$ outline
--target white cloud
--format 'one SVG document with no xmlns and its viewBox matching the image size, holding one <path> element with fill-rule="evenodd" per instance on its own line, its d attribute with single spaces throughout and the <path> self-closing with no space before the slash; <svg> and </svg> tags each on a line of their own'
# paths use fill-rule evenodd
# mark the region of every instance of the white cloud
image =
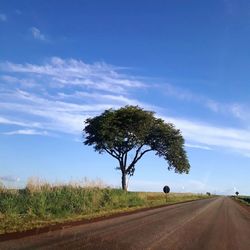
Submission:
<svg viewBox="0 0 250 250">
<path fill-rule="evenodd" d="M 199 97 L 190 91 L 183 88 L 177 87 L 169 83 L 165 83 L 167 84 L 164 84 L 164 92 L 166 95 L 173 96 L 179 99 L 187 101 L 199 101 L 200 99 L 200 97 Z"/>
<path fill-rule="evenodd" d="M 3 22 L 7 21 L 7 16 L 5 14 L 1 13 L 0 16 L 0 21 L 4 21 Z"/>
<path fill-rule="evenodd" d="M 33 124 L 39 122 L 39 128 L 55 132 L 60 132 L 72 134 L 81 134 L 84 124 L 84 120 L 88 117 L 98 114 L 109 108 L 117 108 L 128 104 L 146 106 L 130 96 L 129 91 L 147 86 L 135 77 L 130 75 L 124 74 L 122 68 L 98 62 L 91 64 L 87 64 L 82 61 L 71 59 L 66 60 L 56 57 L 54 57 L 45 63 L 40 65 L 30 64 L 15 64 L 10 62 L 0 63 L 0 70 L 5 73 L 0 77 L 0 110 L 8 115 L 8 119 L 3 115 L 0 123 L 2 123 L 30 128 L 35 128 L 26 123 Z M 14 113 L 18 113 L 19 121 L 15 118 Z"/>
<path fill-rule="evenodd" d="M 47 39 L 44 34 L 43 35 L 39 29 L 35 27 L 31 27 L 30 30 L 34 39 L 40 40 L 43 41 L 47 41 Z"/>
<path fill-rule="evenodd" d="M 192 102 L 201 105 L 206 108 L 215 113 L 221 114 L 224 115 L 230 115 L 241 120 L 250 120 L 250 118 L 248 110 L 244 105 L 241 105 L 237 103 L 222 103 L 202 95 L 193 92 L 183 88 L 177 87 L 168 83 L 164 85 L 164 93 L 169 96 L 172 96 L 177 99 L 188 102 Z"/>
<path fill-rule="evenodd" d="M 170 96 L 172 96 L 178 99 L 185 101 L 197 103 L 202 105 L 214 112 L 223 112 L 223 113 L 227 111 L 226 105 L 219 103 L 214 100 L 207 97 L 193 92 L 186 89 L 174 86 L 168 83 L 164 85 L 165 90 L 164 93 Z"/>
<path fill-rule="evenodd" d="M 130 89 L 146 87 L 144 86 L 146 85 L 139 80 L 127 74 L 123 74 L 120 68 L 104 63 L 99 62 L 91 64 L 87 64 L 80 60 L 69 59 L 65 60 L 54 56 L 49 62 L 42 65 L 28 64 L 16 64 L 8 62 L 0 64 L 0 69 L 7 72 L 23 74 L 27 80 L 31 78 L 41 84 L 44 83 L 50 84 L 49 88 L 68 88 L 72 87 L 91 90 L 105 91 L 115 93 L 125 93 Z"/>
<path fill-rule="evenodd" d="M 9 62 L 0 64 L 0 69 L 5 74 L 1 77 L 0 88 L 0 123 L 23 127 L 25 129 L 14 128 L 12 132 L 14 134 L 27 131 L 46 131 L 54 133 L 66 133 L 74 135 L 81 135 L 85 119 L 98 114 L 109 108 L 117 108 L 126 105 L 138 105 L 150 110 L 163 110 L 143 103 L 132 97 L 130 93 L 135 89 L 146 87 L 137 77 L 125 74 L 121 68 L 99 62 L 91 64 L 84 63 L 83 61 L 71 59 L 65 60 L 57 57 L 53 57 L 47 62 L 41 65 L 31 64 L 17 64 Z M 217 147 L 238 152 L 248 157 L 250 156 L 250 131 L 244 129 L 240 129 L 225 127 L 221 127 L 211 124 L 200 123 L 187 119 L 183 119 L 179 117 L 166 117 L 163 119 L 174 123 L 178 129 L 180 128 L 187 142 L 186 146 L 196 148 L 207 150 L 216 149 Z M 218 106 L 211 101 L 210 105 L 215 111 Z M 182 98 L 193 98 L 191 94 L 187 95 Z M 29 88 L 31 84 L 33 88 Z"/>
<path fill-rule="evenodd" d="M 36 86 L 36 82 L 32 79 L 30 79 L 24 78 L 24 79 L 11 76 L 7 75 L 4 75 L 0 77 L 4 82 L 12 84 L 18 84 L 22 87 L 27 88 L 34 87 Z"/>
<path fill-rule="evenodd" d="M 250 119 L 249 109 L 248 106 L 237 104 L 235 103 L 230 106 L 230 110 L 233 115 L 238 118 L 244 121 L 249 121 Z"/>
<path fill-rule="evenodd" d="M 134 105 L 142 105 L 142 103 L 141 103 L 137 100 L 129 98 L 123 95 L 107 94 L 101 94 L 97 92 L 87 92 L 77 91 L 71 94 L 59 93 L 58 92 L 58 97 L 65 100 L 70 99 L 75 99 L 92 98 L 90 99 L 95 100 L 96 103 L 109 101 L 107 102 L 112 103 L 119 103 L 122 105 L 129 105 L 127 104 Z"/>
<path fill-rule="evenodd" d="M 208 109 L 209 108 L 211 111 L 218 112 L 219 112 L 225 109 L 224 106 L 225 105 L 220 104 L 217 102 L 213 100 L 209 99 L 205 100 L 205 107 L 206 105 Z"/>
<path fill-rule="evenodd" d="M 35 120 L 39 117 L 43 119 L 41 127 L 43 127 L 54 131 L 66 133 L 77 134 L 81 133 L 84 124 L 84 120 L 88 117 L 98 114 L 109 108 L 117 108 L 124 105 L 120 103 L 110 102 L 105 103 L 80 104 L 69 102 L 65 102 L 55 99 L 57 100 L 51 99 L 53 100 L 46 99 L 20 90 L 9 94 L 1 95 L 7 100 L 11 100 L 13 101 L 0 102 L 0 108 L 9 112 L 13 112 L 17 111 L 21 114 L 26 115 L 33 115 Z M 2 123 L 17 125 L 25 125 L 28 123 L 21 123 L 13 121 L 7 120 L 3 118 Z"/>
<path fill-rule="evenodd" d="M 42 131 L 31 129 L 24 129 L 20 130 L 17 130 L 3 133 L 6 135 L 41 135 L 45 136 L 43 135 L 48 135 L 48 132 L 46 131 Z"/>
<path fill-rule="evenodd" d="M 250 157 L 250 131 L 243 129 L 238 129 L 227 127 L 220 127 L 209 124 L 204 124 L 196 122 L 189 120 L 171 117 L 167 118 L 163 117 L 164 120 L 174 123 L 181 131 L 186 140 L 191 144 L 202 144 L 202 146 L 206 146 L 212 149 L 218 147 L 232 151 L 237 152 L 245 156 Z"/>
<path fill-rule="evenodd" d="M 24 127 L 34 127 L 38 128 L 41 127 L 41 124 L 37 122 L 33 122 L 21 121 L 14 120 L 5 118 L 6 117 L 1 117 L 0 115 L 0 124 L 13 125 Z"/>
<path fill-rule="evenodd" d="M 190 148 L 194 148 L 208 150 L 212 150 L 212 148 L 207 146 L 195 144 L 185 143 L 185 146 Z"/>
</svg>

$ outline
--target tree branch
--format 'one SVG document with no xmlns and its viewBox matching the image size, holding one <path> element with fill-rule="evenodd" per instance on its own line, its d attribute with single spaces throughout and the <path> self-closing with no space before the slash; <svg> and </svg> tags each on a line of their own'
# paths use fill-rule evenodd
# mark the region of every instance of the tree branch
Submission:
<svg viewBox="0 0 250 250">
<path fill-rule="evenodd" d="M 144 145 L 141 145 L 136 151 L 134 158 L 126 170 L 127 173 L 131 171 L 135 164 L 141 159 L 144 154 L 148 152 L 154 150 L 150 148 L 150 149 L 145 150 L 142 152 L 140 153 L 140 149 L 141 150 Z M 139 152 L 140 154 L 139 156 Z"/>
<path fill-rule="evenodd" d="M 120 157 L 119 156 L 118 157 L 116 153 L 115 155 L 115 152 L 111 150 L 109 150 L 105 148 L 104 149 L 105 151 L 113 157 L 117 159 L 119 161 L 120 161 Z"/>
<path fill-rule="evenodd" d="M 139 161 L 144 154 L 150 151 L 153 151 L 153 149 L 149 148 L 151 149 L 148 149 L 142 152 L 139 157 L 138 157 L 134 163 L 134 164 L 138 162 L 136 161 Z"/>
<path fill-rule="evenodd" d="M 123 164 L 125 167 L 126 169 L 127 161 L 127 153 L 125 153 L 125 156 Z"/>
<path fill-rule="evenodd" d="M 119 150 L 117 150 L 118 152 L 115 151 L 115 150 L 110 150 L 114 155 L 116 155 L 117 157 L 120 157 L 120 153 Z M 119 153 L 118 152 L 119 152 Z"/>
</svg>

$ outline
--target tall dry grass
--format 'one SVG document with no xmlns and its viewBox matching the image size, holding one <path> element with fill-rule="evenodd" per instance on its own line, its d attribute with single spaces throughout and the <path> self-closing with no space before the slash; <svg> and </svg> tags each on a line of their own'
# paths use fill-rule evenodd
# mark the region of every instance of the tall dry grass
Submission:
<svg viewBox="0 0 250 250">
<path fill-rule="evenodd" d="M 127 193 L 120 189 L 111 189 L 102 180 L 97 180 L 91 181 L 86 178 L 80 181 L 72 181 L 68 183 L 50 183 L 39 178 L 32 178 L 28 180 L 26 188 L 18 190 L 12 190 L 3 188 L 0 193 L 0 213 L 9 215 L 13 214 L 20 215 L 29 215 L 41 217 L 55 217 L 68 216 L 78 214 L 88 214 L 104 210 L 143 205 L 144 201 L 136 193 Z"/>
<path fill-rule="evenodd" d="M 0 189 L 0 233 L 23 230 L 26 228 L 30 228 L 57 220 L 61 221 L 95 214 L 106 213 L 117 210 L 124 210 L 136 207 L 145 207 L 159 205 L 167 203 L 163 193 L 125 192 L 120 189 L 108 187 L 102 180 L 90 180 L 86 178 L 79 181 L 71 181 L 67 183 L 50 183 L 42 179 L 33 177 L 29 179 L 24 189 L 7 189 L 2 186 Z M 180 201 L 199 199 L 206 197 L 204 196 L 189 194 L 170 194 L 168 197 L 168 203 L 174 203 Z"/>
<path fill-rule="evenodd" d="M 39 191 L 52 189 L 57 187 L 61 187 L 65 186 L 73 188 L 98 188 L 102 189 L 106 188 L 110 188 L 103 180 L 99 179 L 91 180 L 86 177 L 83 178 L 79 180 L 71 180 L 68 182 L 49 182 L 45 179 L 44 179 L 37 177 L 30 177 L 27 182 L 26 187 L 30 192 L 37 192 Z"/>
</svg>

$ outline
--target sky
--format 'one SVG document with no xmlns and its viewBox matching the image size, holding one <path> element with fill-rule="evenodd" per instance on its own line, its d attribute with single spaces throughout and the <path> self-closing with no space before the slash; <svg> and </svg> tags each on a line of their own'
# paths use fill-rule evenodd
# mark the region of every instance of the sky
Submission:
<svg viewBox="0 0 250 250">
<path fill-rule="evenodd" d="M 104 1 L 90 0 L 59 1 L 53 0 L 22 1 L 4 0 L 0 2 L 0 181 L 9 186 L 22 187 L 31 176 L 52 182 L 78 181 L 87 178 L 91 180 L 100 180 L 114 187 L 121 186 L 121 174 L 116 170 L 117 162 L 108 155 L 95 153 L 92 147 L 82 145 L 84 122 L 86 118 L 95 116 L 110 108 L 116 109 L 126 105 L 138 105 L 146 110 L 154 111 L 156 116 L 175 124 L 176 128 L 180 129 L 185 140 L 185 146 L 191 166 L 190 173 L 181 175 L 167 170 L 167 162 L 150 152 L 138 163 L 134 176 L 129 179 L 129 191 L 162 191 L 163 185 L 169 185 L 172 192 L 210 192 L 218 194 L 233 194 L 236 190 L 243 194 L 250 195 L 250 114 L 248 108 L 250 104 L 250 57 L 250 1 L 217 0 L 205 1 L 194 0 L 186 1 L 156 0 L 152 1 L 132 0 L 122 1 L 108 0 Z"/>
</svg>

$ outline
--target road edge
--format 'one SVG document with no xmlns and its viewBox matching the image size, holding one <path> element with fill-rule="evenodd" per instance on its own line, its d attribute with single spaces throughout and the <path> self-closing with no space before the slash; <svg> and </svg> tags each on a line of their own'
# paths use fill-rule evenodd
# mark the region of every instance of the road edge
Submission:
<svg viewBox="0 0 250 250">
<path fill-rule="evenodd" d="M 207 199 L 212 199 L 217 197 L 211 197 L 209 198 L 204 198 L 193 200 L 184 201 L 170 204 L 166 204 L 150 207 L 145 207 L 136 209 L 131 211 L 119 212 L 110 215 L 106 215 L 93 218 L 89 219 L 83 219 L 74 221 L 58 223 L 53 225 L 44 226 L 44 227 L 30 229 L 25 231 L 17 232 L 9 232 L 11 233 L 0 234 L 0 242 L 11 240 L 18 239 L 30 236 L 38 235 L 44 233 L 60 230 L 67 228 L 76 226 L 81 225 L 88 224 L 105 220 L 114 218 L 133 214 L 145 211 L 152 210 L 164 207 L 167 207 L 180 204 L 194 202 Z"/>
<path fill-rule="evenodd" d="M 232 200 L 239 205 L 249 212 L 250 212 L 250 205 L 248 205 L 244 203 L 239 200 L 234 198 L 235 197 L 230 197 L 231 199 Z"/>
</svg>

